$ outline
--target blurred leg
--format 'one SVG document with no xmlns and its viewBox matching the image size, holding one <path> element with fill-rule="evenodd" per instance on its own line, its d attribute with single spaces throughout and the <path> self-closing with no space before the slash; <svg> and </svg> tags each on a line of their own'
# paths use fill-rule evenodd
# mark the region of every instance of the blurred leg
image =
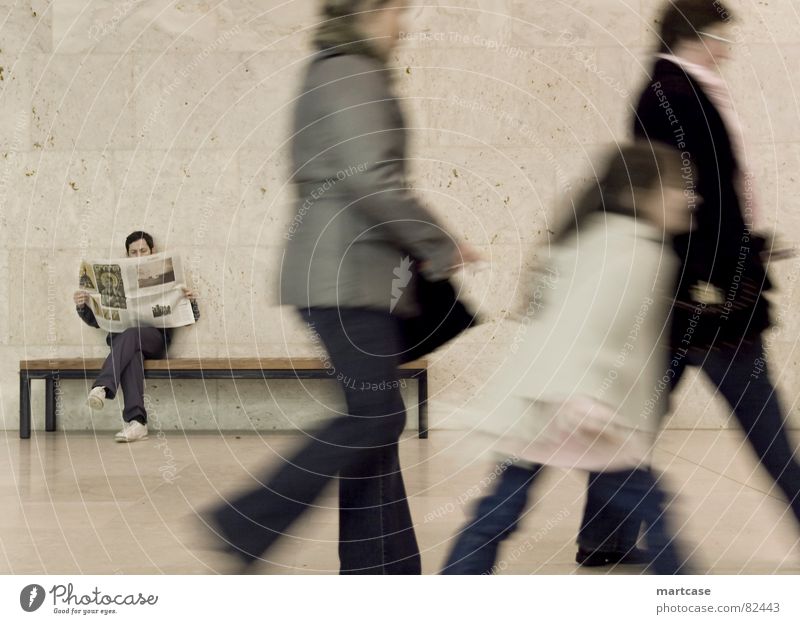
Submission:
<svg viewBox="0 0 800 624">
<path fill-rule="evenodd" d="M 518 522 L 527 504 L 528 490 L 540 472 L 541 466 L 524 468 L 513 465 L 506 467 L 501 464 L 497 470 L 502 472 L 494 492 L 479 501 L 476 509 L 474 518 L 461 529 L 441 574 L 455 575 L 468 574 L 487 574 L 492 572 L 496 561 L 499 545 L 516 530 Z"/>
<path fill-rule="evenodd" d="M 602 553 L 624 553 L 631 552 L 636 548 L 641 526 L 641 518 L 632 515 L 628 512 L 619 510 L 609 505 L 607 495 L 611 488 L 610 484 L 604 482 L 610 478 L 604 473 L 589 473 L 586 503 L 578 538 L 578 544 L 582 551 Z"/>
<path fill-rule="evenodd" d="M 586 504 L 577 542 L 580 549 L 588 553 L 594 552 L 609 553 L 619 556 L 635 552 L 641 526 L 641 518 L 632 516 L 627 513 L 622 514 L 616 513 L 608 506 L 606 496 L 611 486 L 604 481 L 608 478 L 605 473 L 590 473 Z M 673 354 L 671 358 L 668 373 L 671 391 L 675 389 L 683 375 L 688 364 L 686 357 Z"/>
<path fill-rule="evenodd" d="M 680 574 L 684 564 L 669 530 L 664 508 L 664 497 L 650 470 L 638 470 L 606 473 L 606 478 L 597 484 L 597 495 L 606 499 L 606 503 L 612 513 L 621 516 L 629 516 L 643 522 L 645 527 L 644 535 L 650 562 L 648 569 L 657 574 Z"/>
<path fill-rule="evenodd" d="M 342 574 L 386 573 L 391 574 L 421 574 L 421 564 L 418 547 L 399 463 L 398 447 L 397 443 L 387 446 L 375 455 L 374 461 L 359 462 L 340 472 L 340 537 L 339 552 Z"/>
<path fill-rule="evenodd" d="M 369 498 L 369 503 L 361 509 L 348 509 L 345 520 L 345 531 L 351 531 L 353 524 L 369 525 L 374 514 L 400 513 L 400 520 L 396 523 L 409 528 L 396 534 L 404 546 L 396 546 L 392 534 L 379 530 L 363 542 L 351 542 L 358 553 L 351 556 L 349 540 L 340 549 L 346 560 L 347 571 L 364 568 L 372 572 L 385 573 L 395 565 L 404 566 L 418 555 L 404 492 L 395 459 L 396 445 L 406 419 L 398 384 L 391 383 L 398 378 L 395 354 L 399 351 L 400 338 L 396 319 L 387 314 L 362 310 L 313 310 L 306 318 L 318 333 L 330 355 L 332 370 L 345 392 L 348 414 L 334 419 L 325 426 L 287 462 L 283 464 L 260 486 L 215 511 L 214 517 L 228 543 L 247 560 L 260 557 L 314 501 L 328 482 L 338 475 L 362 474 L 368 476 L 367 485 L 356 498 Z M 403 561 L 393 560 L 395 550 Z"/>
<path fill-rule="evenodd" d="M 800 521 L 800 466 L 795 456 L 785 428 L 786 420 L 775 389 L 770 380 L 763 346 L 760 340 L 754 343 L 742 343 L 737 351 L 727 350 L 711 353 L 703 365 L 703 369 L 717 387 L 731 407 L 735 416 L 743 428 L 749 442 L 762 464 L 786 497 L 796 518 Z"/>
</svg>

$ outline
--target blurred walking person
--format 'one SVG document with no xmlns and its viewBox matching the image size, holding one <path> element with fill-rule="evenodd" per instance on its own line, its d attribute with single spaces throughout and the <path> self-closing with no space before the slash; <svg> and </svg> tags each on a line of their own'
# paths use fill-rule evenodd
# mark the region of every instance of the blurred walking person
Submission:
<svg viewBox="0 0 800 624">
<path fill-rule="evenodd" d="M 759 215 L 746 166 L 741 129 L 726 84 L 718 69 L 731 56 L 731 10 L 718 0 L 677 0 L 666 5 L 661 21 L 660 47 L 650 79 L 639 100 L 633 125 L 635 136 L 677 148 L 695 168 L 697 180 L 687 180 L 687 192 L 694 186 L 697 196 L 695 227 L 691 234 L 675 237 L 675 249 L 681 261 L 672 320 L 671 339 L 672 352 L 666 373 L 674 390 L 688 365 L 700 368 L 723 396 L 741 426 L 753 451 L 785 496 L 796 518 L 800 521 L 800 469 L 785 430 L 786 416 L 769 376 L 762 335 L 770 325 L 769 305 L 763 293 L 771 288 L 765 262 L 772 250 L 754 230 Z M 623 562 L 634 550 L 640 527 L 636 520 L 620 518 L 607 508 L 601 498 L 589 496 L 579 537 L 577 561 L 587 566 Z M 602 486 L 603 476 L 592 475 L 590 488 Z"/>
<path fill-rule="evenodd" d="M 639 519 L 647 526 L 647 549 L 654 573 L 677 574 L 684 564 L 666 526 L 663 496 L 647 463 L 663 409 L 658 401 L 652 403 L 652 391 L 663 372 L 667 355 L 660 342 L 669 310 L 669 295 L 677 262 L 670 246 L 672 234 L 689 229 L 690 215 L 681 184 L 681 161 L 678 151 L 642 143 L 620 148 L 578 207 L 573 227 L 561 236 L 552 250 L 550 272 L 552 276 L 541 316 L 534 317 L 517 350 L 494 377 L 491 392 L 469 409 L 487 414 L 476 428 L 498 437 L 494 449 L 500 453 L 495 490 L 478 502 L 474 514 L 460 531 L 443 571 L 446 575 L 494 573 L 500 544 L 514 531 L 527 506 L 528 491 L 546 466 L 602 471 L 605 478 L 594 491 L 614 513 Z"/>
<path fill-rule="evenodd" d="M 347 413 L 332 420 L 260 486 L 215 510 L 211 519 L 233 553 L 246 565 L 257 561 L 311 504 L 332 478 L 339 477 L 340 507 L 339 555 L 341 574 L 419 574 L 422 566 L 398 457 L 398 440 L 406 421 L 397 369 L 408 349 L 402 321 L 420 313 L 417 285 L 445 282 L 455 266 L 476 258 L 475 253 L 459 245 L 407 188 L 405 166 L 406 132 L 402 112 L 393 94 L 387 58 L 398 40 L 405 0 L 326 0 L 321 3 L 322 21 L 314 38 L 318 50 L 308 68 L 295 113 L 292 147 L 293 180 L 297 193 L 295 216 L 289 228 L 281 278 L 282 303 L 294 306 L 322 343 L 346 398 Z"/>
</svg>

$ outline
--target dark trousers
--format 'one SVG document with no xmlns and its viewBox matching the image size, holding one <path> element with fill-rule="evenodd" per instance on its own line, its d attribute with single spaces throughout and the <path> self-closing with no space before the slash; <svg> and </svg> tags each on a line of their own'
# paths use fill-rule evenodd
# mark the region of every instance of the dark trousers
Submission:
<svg viewBox="0 0 800 624">
<path fill-rule="evenodd" d="M 161 330 L 150 327 L 128 328 L 123 332 L 109 335 L 110 354 L 106 359 L 99 375 L 94 382 L 93 387 L 102 386 L 106 388 L 108 398 L 114 398 L 121 387 L 124 397 L 124 407 L 123 418 L 125 422 L 138 421 L 145 425 L 147 421 L 147 414 L 144 403 L 144 359 L 160 359 L 166 355 L 166 346 L 164 334 Z"/>
<path fill-rule="evenodd" d="M 524 467 L 513 465 L 506 467 L 501 464 L 496 471 L 497 475 L 505 468 L 493 493 L 479 501 L 473 518 L 462 529 L 443 569 L 443 574 L 488 574 L 506 569 L 508 562 L 504 560 L 497 562 L 499 545 L 514 532 L 527 505 L 528 492 L 542 470 L 542 466 Z M 663 506 L 663 497 L 650 471 L 640 470 L 605 473 L 604 479 L 595 486 L 596 494 L 603 498 L 608 508 L 618 515 L 640 518 L 647 528 L 646 534 L 647 548 L 652 557 L 651 570 L 658 574 L 677 574 L 683 565 L 667 529 Z"/>
<path fill-rule="evenodd" d="M 760 339 L 753 342 L 743 342 L 737 350 L 732 348 L 698 354 L 673 355 L 670 371 L 673 389 L 677 385 L 687 365 L 699 366 L 727 401 L 759 460 L 787 499 L 796 518 L 800 521 L 800 467 L 793 453 L 785 427 L 785 418 L 775 390 L 769 378 L 763 345 Z M 589 550 L 625 552 L 634 547 L 639 533 L 638 519 L 620 517 L 605 505 L 603 499 L 591 491 L 606 478 L 602 475 L 592 474 L 590 478 L 589 494 L 578 541 L 579 547 Z"/>
<path fill-rule="evenodd" d="M 214 511 L 213 516 L 222 535 L 245 560 L 262 557 L 274 543 L 315 500 L 329 481 L 338 476 L 340 505 L 339 571 L 343 574 L 420 574 L 420 557 L 399 463 L 398 439 L 407 422 L 397 371 L 401 342 L 398 320 L 387 313 L 358 309 L 311 309 L 303 312 L 303 316 L 320 338 L 328 354 L 331 374 L 340 384 L 345 394 L 347 413 L 337 417 L 313 435 L 295 455 L 267 477 L 260 486 Z"/>
</svg>

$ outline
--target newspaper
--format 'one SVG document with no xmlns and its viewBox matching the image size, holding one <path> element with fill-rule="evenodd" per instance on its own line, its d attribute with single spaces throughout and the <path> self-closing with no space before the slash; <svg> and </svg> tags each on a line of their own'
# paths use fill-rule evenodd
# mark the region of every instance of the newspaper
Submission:
<svg viewBox="0 0 800 624">
<path fill-rule="evenodd" d="M 80 265 L 79 289 L 87 292 L 90 297 L 89 304 L 101 329 L 110 332 L 120 332 L 132 327 L 143 326 L 162 328 L 172 328 L 193 324 L 195 320 L 190 300 L 184 295 L 183 267 L 179 256 L 171 253 L 160 253 L 137 258 L 91 261 L 84 260 Z"/>
</svg>

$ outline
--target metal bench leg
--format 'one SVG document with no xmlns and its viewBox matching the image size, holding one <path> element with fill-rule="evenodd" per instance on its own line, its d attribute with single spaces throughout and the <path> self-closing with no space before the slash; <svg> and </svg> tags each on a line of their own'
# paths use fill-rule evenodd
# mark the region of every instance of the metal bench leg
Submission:
<svg viewBox="0 0 800 624">
<path fill-rule="evenodd" d="M 46 393 L 45 396 L 45 430 L 48 432 L 52 432 L 56 431 L 56 394 L 57 380 L 52 376 L 48 376 L 45 380 Z"/>
<path fill-rule="evenodd" d="M 30 379 L 26 372 L 20 371 L 20 421 L 19 430 L 21 439 L 29 439 L 31 436 L 31 408 L 30 404 L 31 388 Z"/>
<path fill-rule="evenodd" d="M 419 439 L 428 439 L 428 430 L 429 426 L 428 419 L 428 407 L 427 403 L 428 399 L 428 386 L 427 371 L 423 371 L 418 377 L 418 405 L 419 427 Z"/>
</svg>

